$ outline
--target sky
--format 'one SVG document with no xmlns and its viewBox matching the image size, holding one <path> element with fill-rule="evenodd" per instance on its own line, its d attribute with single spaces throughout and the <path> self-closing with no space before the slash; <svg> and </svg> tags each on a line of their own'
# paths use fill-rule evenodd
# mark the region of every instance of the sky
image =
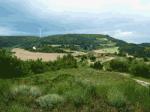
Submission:
<svg viewBox="0 0 150 112">
<path fill-rule="evenodd" d="M 107 34 L 118 39 L 124 40 L 128 42 L 139 43 L 150 42 L 150 33 L 149 28 L 150 30 L 150 0 L 0 0 L 0 35 L 35 35 L 40 36 L 40 29 L 42 32 L 42 36 L 57 34 L 82 33 L 80 34 Z"/>
</svg>

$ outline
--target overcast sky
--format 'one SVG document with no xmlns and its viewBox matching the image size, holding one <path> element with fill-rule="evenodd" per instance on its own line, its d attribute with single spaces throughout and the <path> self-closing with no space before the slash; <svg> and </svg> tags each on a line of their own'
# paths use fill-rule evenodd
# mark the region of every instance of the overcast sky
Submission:
<svg viewBox="0 0 150 112">
<path fill-rule="evenodd" d="M 0 0 L 0 35 L 39 35 L 39 30 L 42 29 L 42 35 L 60 34 L 73 33 L 77 33 L 108 34 L 116 38 L 124 40 L 130 42 L 140 43 L 145 42 L 150 42 L 150 0 Z"/>
</svg>

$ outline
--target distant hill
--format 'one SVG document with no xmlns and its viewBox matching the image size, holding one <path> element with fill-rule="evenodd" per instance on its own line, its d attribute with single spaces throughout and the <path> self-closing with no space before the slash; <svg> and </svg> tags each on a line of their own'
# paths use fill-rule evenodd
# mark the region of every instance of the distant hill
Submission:
<svg viewBox="0 0 150 112">
<path fill-rule="evenodd" d="M 38 37 L 28 36 L 0 36 L 0 47 L 19 47 L 28 46 L 33 43 L 38 43 L 36 42 L 40 39 Z"/>
<path fill-rule="evenodd" d="M 90 51 L 91 50 L 103 48 L 114 47 L 119 47 L 120 52 L 121 54 L 125 54 L 127 53 L 134 56 L 141 57 L 150 57 L 150 43 L 136 44 L 128 43 L 124 41 L 113 38 L 108 35 L 96 34 L 65 34 L 61 35 L 56 35 L 48 36 L 41 38 L 33 36 L 0 36 L 0 46 L 1 48 L 6 47 L 19 47 L 27 49 L 33 48 L 31 47 L 35 46 L 40 47 L 44 46 L 55 45 L 59 45 L 62 47 L 68 47 L 74 50 Z"/>
</svg>

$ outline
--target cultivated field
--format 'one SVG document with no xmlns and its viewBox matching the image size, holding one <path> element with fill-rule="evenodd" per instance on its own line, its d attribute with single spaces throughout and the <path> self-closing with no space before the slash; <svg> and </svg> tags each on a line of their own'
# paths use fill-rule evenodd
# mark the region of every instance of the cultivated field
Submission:
<svg viewBox="0 0 150 112">
<path fill-rule="evenodd" d="M 112 53 L 113 54 L 114 53 L 118 53 L 119 51 L 118 52 L 118 47 L 112 47 L 108 48 L 103 48 L 96 50 L 93 51 L 96 53 Z"/>
<path fill-rule="evenodd" d="M 62 53 L 44 53 L 36 52 L 32 52 L 19 48 L 15 48 L 11 51 L 15 53 L 14 55 L 21 59 L 22 60 L 27 60 L 32 59 L 33 60 L 42 59 L 44 61 L 53 61 L 57 59 L 58 57 L 62 57 L 66 54 Z"/>
</svg>

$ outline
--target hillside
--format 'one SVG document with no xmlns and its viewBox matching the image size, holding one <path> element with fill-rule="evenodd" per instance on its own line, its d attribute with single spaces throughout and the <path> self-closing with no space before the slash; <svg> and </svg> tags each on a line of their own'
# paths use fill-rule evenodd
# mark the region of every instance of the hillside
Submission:
<svg viewBox="0 0 150 112">
<path fill-rule="evenodd" d="M 87 34 L 67 34 L 65 35 L 54 35 L 46 37 L 40 38 L 36 37 L 20 36 L 10 36 L 0 37 L 0 47 L 13 47 L 17 46 L 24 47 L 28 47 L 26 46 L 27 44 L 30 45 L 40 46 L 47 45 L 67 45 L 71 46 L 78 47 L 84 50 L 90 50 L 95 49 L 99 47 L 110 47 L 115 45 L 115 39 L 113 39 L 106 35 Z"/>
<path fill-rule="evenodd" d="M 105 35 L 79 35 L 70 34 L 66 35 L 58 35 L 41 38 L 35 37 L 19 37 L 1 37 L 1 41 L 0 58 L 0 111 L 5 112 L 76 112 L 149 112 L 150 108 L 150 96 L 149 92 L 150 88 L 150 59 L 143 55 L 142 58 L 131 56 L 126 56 L 126 52 L 132 51 L 131 54 L 140 52 L 138 48 L 143 48 L 147 50 L 149 49 L 149 44 L 140 44 L 142 45 L 131 44 L 115 39 Z M 122 52 L 121 49 L 125 49 Z M 131 49 L 133 47 L 136 49 Z"/>
<path fill-rule="evenodd" d="M 149 43 L 141 44 L 135 44 L 124 42 L 124 41 L 113 38 L 107 35 L 95 34 L 65 34 L 63 35 L 54 35 L 41 38 L 37 37 L 25 36 L 0 36 L 0 47 L 19 47 L 24 48 L 28 50 L 33 50 L 32 47 L 35 46 L 37 47 L 37 51 L 42 52 L 48 52 L 65 53 L 67 48 L 67 53 L 68 51 L 68 49 L 72 51 L 72 50 L 88 52 L 86 51 L 97 50 L 104 48 L 114 48 L 118 47 L 121 55 L 125 55 L 127 52 L 130 56 L 131 55 L 138 57 L 150 57 L 150 45 Z"/>
<path fill-rule="evenodd" d="M 50 112 L 48 111 L 55 112 L 90 112 L 88 111 L 95 112 L 149 112 L 150 105 L 149 102 L 149 90 L 129 78 L 124 77 L 120 73 L 99 71 L 93 69 L 82 67 L 84 68 L 70 69 L 66 69 L 55 71 L 48 72 L 41 74 L 36 75 L 23 78 L 7 80 L 8 79 L 0 79 L 0 91 L 4 93 L 0 98 L 0 110 L 3 110 L 5 112 Z"/>
</svg>

